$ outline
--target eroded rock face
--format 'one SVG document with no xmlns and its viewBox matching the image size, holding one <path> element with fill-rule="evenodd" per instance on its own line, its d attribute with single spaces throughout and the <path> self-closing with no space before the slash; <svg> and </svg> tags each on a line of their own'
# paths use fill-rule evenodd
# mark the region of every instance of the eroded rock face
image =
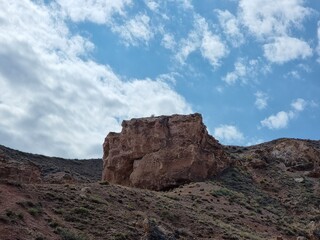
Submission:
<svg viewBox="0 0 320 240">
<path fill-rule="evenodd" d="M 5 157 L 0 155 L 0 179 L 5 180 L 21 182 L 26 183 L 37 183 L 41 182 L 41 173 L 39 168 L 35 165 L 31 163 L 20 163 L 16 161 L 10 161 L 6 159 L 5 158 Z"/>
<path fill-rule="evenodd" d="M 180 115 L 153 117 L 137 119 L 133 119 L 129 121 L 123 121 L 121 133 L 109 133 L 105 140 L 103 147 L 104 151 L 103 162 L 104 160 L 104 167 L 102 179 L 110 182 L 128 186 L 158 190 L 174 187 L 190 181 L 200 181 L 212 176 L 220 172 L 228 166 L 230 162 L 221 145 L 211 136 L 207 132 L 206 128 L 202 122 L 202 118 L 200 114 L 193 114 L 191 115 Z"/>
<path fill-rule="evenodd" d="M 283 138 L 249 147 L 241 147 L 229 146 L 225 148 L 232 156 L 239 160 L 237 163 L 242 166 L 248 166 L 257 169 L 264 169 L 273 164 L 280 164 L 282 170 L 293 172 L 300 172 L 307 176 L 318 178 L 320 177 L 320 141 L 311 140 L 295 139 Z"/>
<path fill-rule="evenodd" d="M 292 139 L 282 139 L 284 140 L 279 140 L 277 144 L 271 149 L 270 155 L 274 158 L 283 160 L 286 165 L 295 168 L 299 171 L 299 166 L 303 170 L 309 170 L 308 167 L 313 168 L 315 163 L 320 163 L 320 158 L 319 151 L 314 147 L 312 147 L 308 141 L 304 141 Z"/>
</svg>

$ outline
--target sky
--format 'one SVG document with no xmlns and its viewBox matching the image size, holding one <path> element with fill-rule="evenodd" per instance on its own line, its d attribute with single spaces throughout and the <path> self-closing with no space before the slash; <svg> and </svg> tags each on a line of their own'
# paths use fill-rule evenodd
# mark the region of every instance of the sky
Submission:
<svg viewBox="0 0 320 240">
<path fill-rule="evenodd" d="M 320 131 L 320 0 L 112 0 L 7 0 L 0 3 L 0 144 L 23 151 L 67 158 L 93 158 L 102 156 L 102 144 L 109 131 L 120 132 L 122 120 L 153 115 L 187 114 L 197 112 L 201 113 L 210 134 L 224 144 L 237 145 L 251 145 L 283 137 L 319 140 Z"/>
</svg>

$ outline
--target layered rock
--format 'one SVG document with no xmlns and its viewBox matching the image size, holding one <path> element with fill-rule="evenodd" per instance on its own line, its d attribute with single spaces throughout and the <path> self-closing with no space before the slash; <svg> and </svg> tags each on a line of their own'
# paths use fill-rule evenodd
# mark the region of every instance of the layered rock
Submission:
<svg viewBox="0 0 320 240">
<path fill-rule="evenodd" d="M 269 164 L 278 163 L 282 165 L 284 170 L 295 172 L 302 172 L 311 177 L 320 177 L 320 141 L 282 138 L 250 147 L 239 147 L 229 146 L 226 150 L 233 156 L 241 160 L 239 165 L 247 165 L 256 169 L 268 167 Z"/>
<path fill-rule="evenodd" d="M 190 181 L 200 181 L 215 175 L 228 167 L 230 162 L 221 145 L 213 137 L 209 135 L 203 122 L 200 114 L 193 114 L 191 115 L 179 115 L 152 117 L 147 118 L 133 119 L 129 121 L 123 121 L 121 133 L 109 133 L 105 140 L 103 147 L 104 151 L 103 161 L 104 165 L 102 180 L 123 185 L 150 189 L 161 190 L 177 186 Z"/>
</svg>

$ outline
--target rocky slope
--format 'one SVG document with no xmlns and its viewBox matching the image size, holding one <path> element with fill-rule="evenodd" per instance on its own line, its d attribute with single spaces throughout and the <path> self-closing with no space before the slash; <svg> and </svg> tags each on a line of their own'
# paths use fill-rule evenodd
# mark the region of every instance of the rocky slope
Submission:
<svg viewBox="0 0 320 240">
<path fill-rule="evenodd" d="M 0 145 L 0 179 L 19 181 L 26 183 L 31 183 L 48 182 L 55 183 L 78 182 L 95 182 L 101 180 L 102 166 L 102 159 L 96 159 L 83 160 L 73 159 L 65 159 L 34 154 L 26 153 L 8 148 L 4 146 Z"/>
</svg>

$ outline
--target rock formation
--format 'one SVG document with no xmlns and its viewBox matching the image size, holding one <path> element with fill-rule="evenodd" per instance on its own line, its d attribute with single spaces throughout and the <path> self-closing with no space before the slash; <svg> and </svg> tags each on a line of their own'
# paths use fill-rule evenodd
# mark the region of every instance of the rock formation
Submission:
<svg viewBox="0 0 320 240">
<path fill-rule="evenodd" d="M 34 164 L 29 162 L 23 163 L 11 160 L 7 160 L 4 156 L 0 155 L 0 180 L 13 181 L 28 183 L 37 183 L 41 182 L 41 173 L 39 168 Z"/>
<path fill-rule="evenodd" d="M 192 114 L 190 115 L 179 115 L 152 117 L 123 121 L 121 133 L 109 133 L 104 142 L 104 157 L 103 155 L 104 166 L 102 179 L 114 183 L 129 186 L 158 190 L 162 190 L 174 187 L 192 181 L 200 181 L 208 178 L 220 172 L 229 166 L 230 162 L 221 145 L 213 137 L 209 135 L 203 122 L 200 114 Z"/>
<path fill-rule="evenodd" d="M 250 166 L 254 168 L 266 168 L 270 164 L 276 162 L 280 163 L 284 166 L 284 170 L 295 172 L 302 172 L 306 175 L 311 177 L 320 178 L 320 142 L 316 141 L 297 139 L 282 138 L 282 139 L 273 140 L 273 141 L 246 148 L 248 150 L 243 150 L 238 149 L 237 158 L 241 160 L 241 164 Z M 230 152 L 230 146 L 226 151 Z"/>
<path fill-rule="evenodd" d="M 71 159 L 66 159 L 54 157 L 48 157 L 43 155 L 27 153 L 19 151 L 0 145 L 0 179 L 8 179 L 23 183 L 35 183 L 35 182 L 60 184 L 67 183 L 77 183 L 96 182 L 101 180 L 102 168 L 102 159 L 89 159 L 85 160 Z"/>
</svg>

